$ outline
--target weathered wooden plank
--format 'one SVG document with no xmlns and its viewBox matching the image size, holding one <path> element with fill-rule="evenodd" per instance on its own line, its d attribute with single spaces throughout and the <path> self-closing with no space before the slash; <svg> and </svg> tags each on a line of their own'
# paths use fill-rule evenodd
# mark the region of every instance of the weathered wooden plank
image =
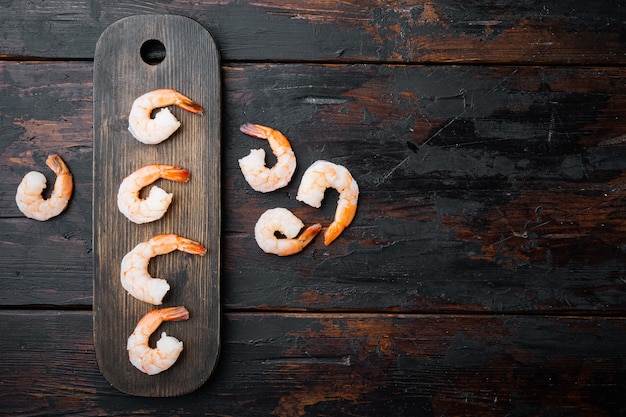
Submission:
<svg viewBox="0 0 626 417">
<path fill-rule="evenodd" d="M 47 155 L 58 152 L 66 162 L 74 176 L 76 198 L 72 200 L 67 210 L 73 218 L 81 213 L 89 215 L 88 208 L 80 205 L 88 202 L 92 180 L 92 148 L 93 140 L 92 77 L 93 65 L 82 63 L 60 63 L 54 64 L 1 62 L 0 70 L 0 149 L 3 180 L 0 186 L 0 217 L 21 215 L 14 201 L 15 191 L 22 177 L 30 170 L 37 170 L 46 175 L 49 185 L 54 179 L 54 174 L 44 165 Z"/>
<path fill-rule="evenodd" d="M 92 59 L 96 40 L 105 28 L 118 19 L 137 14 L 177 14 L 193 18 L 206 27 L 216 38 L 225 60 L 351 61 L 493 63 L 554 64 L 624 64 L 626 60 L 626 46 L 623 36 L 623 23 L 626 13 L 622 5 L 611 0 L 566 2 L 530 0 L 526 1 L 484 2 L 443 0 L 418 2 L 363 0 L 344 1 L 339 3 L 320 0 L 267 1 L 250 3 L 235 1 L 123 1 L 49 0 L 45 2 L 4 2 L 0 16 L 0 56 Z"/>
<path fill-rule="evenodd" d="M 92 300 L 91 205 L 93 184 L 92 167 L 93 122 L 92 97 L 92 64 L 76 63 L 57 63 L 52 65 L 39 63 L 1 63 L 0 68 L 0 166 L 3 178 L 0 184 L 0 218 L 2 216 L 0 258 L 0 274 L 8 285 L 1 295 L 3 305 L 43 304 L 90 305 Z M 15 205 L 15 193 L 20 180 L 28 171 L 37 170 L 47 176 L 49 186 L 54 180 L 54 175 L 44 164 L 50 153 L 59 153 L 69 166 L 74 178 L 74 192 L 67 209 L 61 215 L 46 222 L 26 221 Z"/>
<path fill-rule="evenodd" d="M 626 76 L 622 68 L 566 68 L 451 66 L 303 65 L 248 64 L 222 67 L 224 83 L 223 155 L 224 304 L 228 309 L 395 309 L 399 311 L 525 311 L 529 310 L 622 312 L 624 307 L 624 192 Z M 85 297 L 70 282 L 84 283 L 91 272 L 91 173 L 90 66 L 82 63 L 1 64 L 0 112 L 5 133 L 0 139 L 0 163 L 7 174 L 0 187 L 1 247 L 3 259 L 0 275 L 5 289 L 0 295 L 2 304 L 72 304 Z M 294 200 L 303 170 L 318 158 L 333 160 L 351 169 L 362 190 L 356 220 L 329 248 L 318 239 L 300 255 L 283 259 L 262 253 L 253 238 L 253 226 L 264 209 L 280 206 L 290 208 L 307 223 L 329 223 L 336 208 L 331 194 L 321 210 L 312 209 Z M 13 201 L 15 188 L 26 171 L 41 166 L 45 155 L 55 149 L 68 158 L 78 184 L 68 211 L 45 225 L 22 219 Z M 262 143 L 238 131 L 244 121 L 265 124 L 279 129 L 291 139 L 299 164 L 292 182 L 282 190 L 267 194 L 253 192 L 239 171 L 237 160 Z M 69 244 L 58 251 L 46 250 L 50 242 Z M 74 123 L 67 123 L 67 114 L 80 114 Z M 23 253 L 40 260 L 32 266 Z M 53 108 L 48 115 L 39 112 L 40 107 Z"/>
<path fill-rule="evenodd" d="M 624 361 L 626 321 L 622 318 L 486 316 L 294 314 L 225 314 L 224 342 L 218 367 L 211 379 L 197 391 L 187 396 L 167 399 L 147 399 L 125 395 L 109 385 L 98 371 L 91 336 L 91 316 L 90 312 L 26 311 L 1 311 L 0 403 L 7 415 L 79 415 L 83 416 L 144 415 L 164 416 L 211 414 L 229 416 L 275 415 L 280 416 L 378 416 L 389 413 L 400 416 L 481 415 L 500 416 L 522 414 L 526 416 L 563 415 L 575 409 L 577 415 L 598 417 L 616 415 L 623 411 L 626 368 Z"/>
</svg>

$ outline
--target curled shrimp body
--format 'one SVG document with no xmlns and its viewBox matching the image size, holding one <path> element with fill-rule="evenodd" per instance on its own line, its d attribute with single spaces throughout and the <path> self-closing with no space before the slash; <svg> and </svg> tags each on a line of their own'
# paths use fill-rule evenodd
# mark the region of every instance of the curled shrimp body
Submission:
<svg viewBox="0 0 626 417">
<path fill-rule="evenodd" d="M 264 252 L 284 256 L 291 255 L 299 252 L 312 241 L 321 229 L 321 224 L 315 224 L 304 230 L 300 236 L 295 238 L 304 226 L 301 220 L 288 210 L 284 208 L 274 208 L 268 210 L 261 215 L 255 226 L 255 238 L 259 246 Z M 281 233 L 287 238 L 279 238 L 275 235 L 276 231 Z"/>
<path fill-rule="evenodd" d="M 193 113 L 202 113 L 203 110 L 201 106 L 182 94 L 172 89 L 158 89 L 147 93 L 139 97 L 133 102 L 129 116 L 129 130 L 136 139 L 145 144 L 158 144 L 170 137 L 180 127 L 180 123 L 166 106 L 175 105 L 183 109 Z M 151 117 L 153 110 L 162 108 L 152 119 Z"/>
<path fill-rule="evenodd" d="M 46 161 L 47 166 L 57 175 L 52 193 L 49 198 L 44 200 L 41 193 L 45 189 L 47 180 L 42 173 L 34 171 L 29 172 L 23 179 L 17 188 L 16 199 L 17 206 L 26 217 L 41 221 L 44 221 L 60 214 L 66 208 L 73 191 L 73 178 L 67 166 L 59 155 L 50 155 Z"/>
<path fill-rule="evenodd" d="M 296 199 L 313 207 L 319 208 L 324 197 L 325 190 L 328 188 L 333 188 L 337 190 L 339 194 L 338 204 L 335 214 L 334 220 L 326 230 L 324 235 L 325 239 L 325 245 L 328 245 L 338 237 L 341 233 L 351 222 L 355 216 L 359 191 L 358 185 L 350 173 L 345 167 L 323 160 L 318 160 L 311 165 L 304 173 L 298 191 Z"/>
<path fill-rule="evenodd" d="M 154 237 L 147 241 L 141 242 L 133 249 L 125 255 L 121 262 L 121 268 L 120 277 L 123 288 L 132 296 L 142 301 L 156 305 L 160 305 L 165 294 L 169 291 L 170 287 L 166 280 L 159 278 L 154 278 L 149 274 L 147 270 L 150 259 L 156 256 L 166 254 L 177 250 L 196 255 L 205 255 L 206 249 L 201 244 L 192 240 L 173 234 L 163 234 Z"/>
<path fill-rule="evenodd" d="M 276 164 L 271 168 L 266 167 L 265 160 L 265 149 L 254 149 L 245 157 L 239 159 L 239 165 L 246 180 L 254 190 L 261 192 L 270 192 L 283 187 L 287 185 L 291 179 L 296 167 L 296 160 L 295 155 L 287 138 L 280 132 L 271 128 L 254 124 L 246 123 L 239 128 L 244 133 L 259 138 L 268 140 L 270 146 L 277 159 Z"/>
<path fill-rule="evenodd" d="M 117 200 L 119 210 L 130 220 L 138 224 L 150 222 L 160 219 L 166 212 L 173 198 L 173 194 L 167 192 L 157 186 L 152 187 L 147 198 L 142 200 L 139 196 L 140 190 L 161 178 L 178 182 L 187 182 L 190 176 L 189 171 L 180 167 L 168 165 L 152 164 L 141 168 L 132 173 L 123 180 L 118 191 Z"/>
<path fill-rule="evenodd" d="M 169 368 L 175 363 L 183 349 L 183 343 L 172 336 L 167 336 L 165 332 L 161 333 L 161 337 L 156 343 L 156 348 L 151 348 L 148 343 L 150 335 L 165 321 L 181 321 L 189 319 L 189 312 L 185 307 L 179 306 L 152 310 L 142 317 L 127 342 L 127 348 L 130 362 L 138 369 L 149 375 L 155 375 Z"/>
</svg>

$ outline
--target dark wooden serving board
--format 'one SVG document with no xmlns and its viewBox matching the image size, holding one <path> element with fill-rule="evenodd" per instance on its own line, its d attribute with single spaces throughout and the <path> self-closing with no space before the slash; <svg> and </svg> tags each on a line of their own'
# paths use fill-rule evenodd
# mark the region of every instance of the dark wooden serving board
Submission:
<svg viewBox="0 0 626 417">
<path fill-rule="evenodd" d="M 98 365 L 105 378 L 119 390 L 132 395 L 159 397 L 182 395 L 197 389 L 208 379 L 217 361 L 220 335 L 220 147 L 221 95 L 219 52 L 211 35 L 199 24 L 189 18 L 169 15 L 147 15 L 124 18 L 109 26 L 101 36 L 96 46 L 94 69 L 93 227 L 94 261 L 94 340 Z M 151 343 L 164 331 L 182 341 L 185 349 L 171 369 L 150 377 L 134 368 L 128 359 L 126 344 L 139 319 L 156 306 L 135 299 L 124 290 L 120 281 L 120 264 L 124 255 L 140 242 L 162 233 L 175 233 L 202 243 L 208 250 L 203 257 L 177 251 L 153 258 L 148 269 L 151 275 L 167 279 L 171 287 L 160 307 L 183 305 L 190 311 L 188 321 L 164 323 L 153 335 Z M 159 180 L 155 184 L 174 194 L 173 202 L 163 218 L 155 222 L 138 225 L 127 220 L 117 208 L 117 192 L 122 179 L 138 168 L 153 163 L 180 165 L 192 173 L 188 183 Z M 173 88 L 200 104 L 204 109 L 203 115 L 195 115 L 173 106 L 169 107 L 181 123 L 181 127 L 167 140 L 157 145 L 146 145 L 133 138 L 128 130 L 128 115 L 134 98 L 157 88 Z"/>
</svg>

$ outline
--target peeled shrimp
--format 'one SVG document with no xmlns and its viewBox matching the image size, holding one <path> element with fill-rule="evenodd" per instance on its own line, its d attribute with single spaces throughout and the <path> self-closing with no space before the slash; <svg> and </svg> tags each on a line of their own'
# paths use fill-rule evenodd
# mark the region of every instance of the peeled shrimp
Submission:
<svg viewBox="0 0 626 417">
<path fill-rule="evenodd" d="M 121 268 L 120 277 L 123 288 L 127 290 L 129 294 L 140 300 L 156 305 L 160 305 L 165 294 L 169 291 L 170 287 L 167 281 L 163 279 L 151 277 L 147 270 L 150 259 L 158 255 L 166 254 L 177 250 L 196 255 L 204 255 L 206 250 L 201 244 L 192 240 L 173 234 L 158 235 L 147 241 L 141 242 L 133 249 L 125 255 L 121 262 Z"/>
<path fill-rule="evenodd" d="M 17 188 L 16 199 L 17 206 L 26 217 L 37 220 L 44 221 L 60 214 L 66 208 L 73 191 L 73 182 L 72 175 L 61 157 L 57 155 L 51 155 L 46 159 L 46 164 L 57 176 L 52 193 L 50 198 L 44 200 L 41 192 L 45 189 L 47 180 L 42 173 L 34 171 L 29 172 L 23 179 Z"/>
<path fill-rule="evenodd" d="M 125 178 L 120 186 L 117 197 L 118 208 L 127 218 L 135 223 L 140 224 L 154 221 L 160 219 L 166 212 L 173 198 L 173 194 L 165 191 L 157 186 L 152 187 L 147 198 L 142 200 L 139 196 L 140 190 L 161 178 L 178 182 L 184 182 L 188 181 L 190 174 L 186 169 L 176 166 L 154 164 L 140 168 Z"/>
<path fill-rule="evenodd" d="M 283 208 L 274 208 L 268 210 L 261 215 L 255 226 L 255 238 L 259 246 L 264 252 L 284 256 L 291 255 L 299 252 L 312 241 L 321 229 L 321 224 L 315 224 L 309 227 L 297 238 L 296 237 L 304 225 L 300 219 L 287 209 Z M 275 235 L 276 231 L 281 233 L 287 238 L 279 238 Z"/>
<path fill-rule="evenodd" d="M 265 149 L 252 149 L 250 154 L 243 158 L 239 159 L 239 165 L 246 180 L 254 190 L 261 192 L 270 192 L 283 187 L 287 185 L 291 179 L 296 167 L 296 159 L 288 139 L 280 132 L 271 128 L 254 124 L 246 123 L 239 128 L 244 133 L 262 139 L 267 139 L 271 148 L 277 159 L 276 164 L 271 168 L 267 168 L 265 164 Z"/>
<path fill-rule="evenodd" d="M 129 130 L 136 139 L 145 144 L 157 144 L 167 139 L 179 128 L 181 124 L 166 106 L 175 105 L 183 109 L 193 113 L 202 113 L 203 110 L 201 106 L 182 94 L 172 89 L 158 89 L 147 93 L 139 97 L 133 102 L 129 116 Z M 159 108 L 163 108 L 152 119 L 151 117 L 152 111 Z"/>
<path fill-rule="evenodd" d="M 153 310 L 147 313 L 138 323 L 134 331 L 129 338 L 127 344 L 127 348 L 130 362 L 138 369 L 149 375 L 155 375 L 169 368 L 175 363 L 183 349 L 183 343 L 172 336 L 167 336 L 165 332 L 161 333 L 161 337 L 156 343 L 156 348 L 151 348 L 148 344 L 150 335 L 165 321 L 181 321 L 189 319 L 189 311 L 184 307 L 180 306 Z"/>
<path fill-rule="evenodd" d="M 355 216 L 359 191 L 358 185 L 350 173 L 345 167 L 323 160 L 318 160 L 311 165 L 304 173 L 298 191 L 296 199 L 313 207 L 319 208 L 324 197 L 325 190 L 328 188 L 335 188 L 339 193 L 339 198 L 334 220 L 326 230 L 324 235 L 325 239 L 325 245 L 328 245 L 338 237 L 341 233 L 351 222 Z"/>
</svg>

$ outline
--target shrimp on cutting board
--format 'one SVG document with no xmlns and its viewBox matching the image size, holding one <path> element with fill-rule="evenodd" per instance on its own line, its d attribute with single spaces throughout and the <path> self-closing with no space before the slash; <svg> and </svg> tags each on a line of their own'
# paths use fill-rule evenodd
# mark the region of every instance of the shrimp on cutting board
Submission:
<svg viewBox="0 0 626 417">
<path fill-rule="evenodd" d="M 325 190 L 328 188 L 333 188 L 337 190 L 339 194 L 338 204 L 335 214 L 334 220 L 326 230 L 324 234 L 325 240 L 325 245 L 328 245 L 338 237 L 347 226 L 351 223 L 355 216 L 359 191 L 358 185 L 348 170 L 343 166 L 322 160 L 318 160 L 311 165 L 304 173 L 297 193 L 296 199 L 318 209 L 324 197 Z"/>
<path fill-rule="evenodd" d="M 180 123 L 166 106 L 175 105 L 189 112 L 200 114 L 204 111 L 200 105 L 184 95 L 173 89 L 158 89 L 149 92 L 139 97 L 133 102 L 128 119 L 129 123 L 129 131 L 136 139 L 143 143 L 152 145 L 160 143 L 168 138 L 180 127 Z M 160 109 L 153 118 L 152 114 L 156 109 Z"/>
<path fill-rule="evenodd" d="M 151 334 L 165 321 L 183 321 L 189 319 L 189 311 L 182 306 L 159 309 L 154 309 L 142 317 L 127 342 L 127 349 L 130 361 L 136 368 L 149 375 L 154 375 L 168 369 L 175 363 L 183 349 L 183 343 L 175 338 L 163 332 L 160 339 L 156 343 L 156 348 L 151 348 L 148 343 Z"/>
<path fill-rule="evenodd" d="M 162 299 L 171 287 L 165 279 L 158 278 L 154 278 L 148 273 L 147 269 L 151 258 L 178 250 L 191 254 L 203 256 L 206 252 L 206 248 L 198 242 L 173 234 L 162 234 L 140 243 L 124 256 L 121 262 L 121 268 L 120 277 L 123 288 L 131 295 L 140 300 L 154 305 L 158 305 L 162 304 Z"/>
<path fill-rule="evenodd" d="M 165 191 L 156 185 L 152 187 L 146 199 L 141 199 L 139 195 L 140 190 L 161 178 L 177 182 L 187 182 L 190 176 L 189 171 L 178 166 L 155 164 L 151 164 L 143 167 L 132 173 L 123 180 L 118 190 L 117 201 L 120 212 L 133 222 L 139 224 L 151 222 L 162 218 L 171 204 L 174 195 Z"/>
<path fill-rule="evenodd" d="M 277 159 L 276 164 L 270 168 L 266 167 L 265 158 L 266 154 L 264 149 L 254 149 L 250 151 L 250 154 L 238 160 L 242 172 L 246 180 L 254 190 L 265 193 L 270 192 L 285 186 L 290 182 L 296 167 L 296 159 L 289 140 L 279 131 L 265 126 L 247 123 L 241 126 L 240 129 L 245 134 L 262 139 L 266 139 Z"/>
<path fill-rule="evenodd" d="M 304 223 L 290 211 L 284 208 L 274 208 L 268 210 L 261 215 L 255 226 L 255 238 L 259 246 L 264 252 L 274 254 L 281 256 L 288 256 L 302 251 L 313 239 L 318 234 L 321 229 L 321 224 L 315 224 L 304 230 L 300 236 L 296 238 L 301 229 L 304 227 Z M 276 232 L 283 234 L 286 238 L 277 238 Z"/>
<path fill-rule="evenodd" d="M 42 173 L 35 171 L 27 173 L 17 188 L 16 199 L 17 206 L 26 217 L 41 221 L 47 220 L 58 215 L 65 210 L 73 191 L 73 178 L 67 166 L 60 156 L 53 154 L 48 157 L 46 161 L 47 166 L 57 175 L 52 193 L 48 199 L 43 199 L 42 193 L 46 186 L 47 181 L 45 177 Z"/>
</svg>

